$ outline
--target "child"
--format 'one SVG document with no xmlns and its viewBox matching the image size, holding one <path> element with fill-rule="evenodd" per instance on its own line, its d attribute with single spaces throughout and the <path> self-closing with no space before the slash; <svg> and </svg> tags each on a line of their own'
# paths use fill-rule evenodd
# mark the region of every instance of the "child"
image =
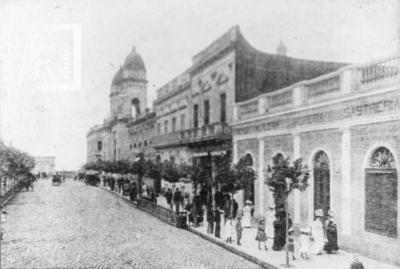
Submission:
<svg viewBox="0 0 400 269">
<path fill-rule="evenodd" d="M 214 232 L 214 217 L 213 212 L 211 208 L 208 208 L 207 211 L 207 222 L 208 224 L 207 229 L 207 233 L 209 234 L 213 234 Z"/>
<path fill-rule="evenodd" d="M 221 215 L 218 209 L 217 208 L 214 212 L 215 229 L 215 237 L 220 238 L 220 232 L 221 228 L 220 223 L 221 225 Z"/>
<path fill-rule="evenodd" d="M 309 259 L 309 250 L 310 234 L 309 232 L 302 230 L 300 236 L 300 246 L 299 251 L 300 249 L 300 255 L 302 259 Z"/>
<path fill-rule="evenodd" d="M 241 245 L 240 241 L 242 236 L 242 232 L 243 228 L 241 222 L 241 216 L 239 215 L 237 216 L 236 227 L 237 243 L 237 245 Z"/>
<path fill-rule="evenodd" d="M 226 222 L 224 227 L 225 237 L 227 243 L 232 243 L 233 226 L 233 224 L 232 217 L 229 216 Z"/>
<path fill-rule="evenodd" d="M 256 241 L 258 241 L 258 247 L 260 251 L 261 249 L 261 242 L 265 243 L 264 244 L 264 247 L 267 252 L 268 249 L 266 245 L 267 237 L 265 231 L 265 220 L 263 219 L 262 218 L 259 222 L 257 229 L 257 232 Z"/>
<path fill-rule="evenodd" d="M 295 255 L 294 237 L 294 230 L 292 229 L 290 229 L 288 233 L 288 251 L 290 256 L 290 254 L 292 255 L 292 259 L 295 260 L 296 260 Z"/>
</svg>

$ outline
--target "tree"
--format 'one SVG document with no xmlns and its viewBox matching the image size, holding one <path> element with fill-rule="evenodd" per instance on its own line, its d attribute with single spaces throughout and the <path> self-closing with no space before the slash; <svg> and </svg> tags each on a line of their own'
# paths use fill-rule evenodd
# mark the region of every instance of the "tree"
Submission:
<svg viewBox="0 0 400 269">
<path fill-rule="evenodd" d="M 161 184 L 161 164 L 159 163 L 155 163 L 151 160 L 147 160 L 145 163 L 145 175 L 150 178 L 154 179 L 155 183 L 155 190 L 158 194 L 160 192 Z"/>
<path fill-rule="evenodd" d="M 278 229 L 275 233 L 279 232 L 279 236 L 275 236 L 273 249 L 278 250 L 284 245 L 284 241 L 288 246 L 288 241 L 289 218 L 287 217 L 288 205 L 288 197 L 293 189 L 298 189 L 302 191 L 306 189 L 308 185 L 309 171 L 307 167 L 302 164 L 302 159 L 300 158 L 295 160 L 290 167 L 289 157 L 285 158 L 279 154 L 273 157 L 273 166 L 268 166 L 267 171 L 266 183 L 270 188 L 273 194 L 275 205 L 276 214 L 280 224 L 281 229 Z M 288 248 L 286 248 L 286 265 L 289 266 L 289 261 Z"/>
<path fill-rule="evenodd" d="M 306 189 L 308 185 L 309 173 L 307 166 L 303 165 L 301 158 L 296 159 L 290 167 L 289 157 L 283 159 L 282 155 L 277 155 L 273 157 L 272 167 L 268 165 L 267 172 L 267 176 L 265 182 L 273 193 L 275 204 L 275 208 L 277 212 L 281 211 L 285 212 L 285 204 L 291 191 L 294 189 L 298 189 L 302 191 Z"/>
<path fill-rule="evenodd" d="M 169 160 L 166 160 L 162 163 L 161 168 L 161 177 L 165 180 L 172 183 L 177 182 L 178 182 L 182 175 L 182 171 L 179 170 L 173 159 Z"/>
</svg>

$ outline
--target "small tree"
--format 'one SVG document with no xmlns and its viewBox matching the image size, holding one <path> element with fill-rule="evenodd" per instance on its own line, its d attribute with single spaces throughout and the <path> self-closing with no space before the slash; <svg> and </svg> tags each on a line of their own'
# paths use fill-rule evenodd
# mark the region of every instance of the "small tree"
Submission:
<svg viewBox="0 0 400 269">
<path fill-rule="evenodd" d="M 283 241 L 288 245 L 288 235 L 289 223 L 287 215 L 288 207 L 288 198 L 293 189 L 298 189 L 302 191 L 306 189 L 308 185 L 309 171 L 307 167 L 302 164 L 302 159 L 300 158 L 295 160 L 290 167 L 289 157 L 285 158 L 279 154 L 273 157 L 273 166 L 268 166 L 266 182 L 273 193 L 277 217 L 281 219 L 284 218 L 284 223 L 286 231 L 282 237 Z M 286 265 L 289 266 L 289 261 L 288 246 L 286 249 Z M 274 238 L 274 248 L 276 242 L 277 249 L 281 248 L 280 242 Z"/>
</svg>

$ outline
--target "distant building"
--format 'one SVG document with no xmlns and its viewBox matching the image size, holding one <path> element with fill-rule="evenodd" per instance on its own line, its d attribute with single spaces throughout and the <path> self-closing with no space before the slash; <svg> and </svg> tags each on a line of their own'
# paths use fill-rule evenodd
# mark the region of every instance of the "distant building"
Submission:
<svg viewBox="0 0 400 269">
<path fill-rule="evenodd" d="M 52 156 L 35 156 L 34 158 L 35 162 L 35 166 L 33 170 L 33 174 L 41 174 L 52 175 L 55 171 L 55 163 L 56 157 Z"/>
</svg>

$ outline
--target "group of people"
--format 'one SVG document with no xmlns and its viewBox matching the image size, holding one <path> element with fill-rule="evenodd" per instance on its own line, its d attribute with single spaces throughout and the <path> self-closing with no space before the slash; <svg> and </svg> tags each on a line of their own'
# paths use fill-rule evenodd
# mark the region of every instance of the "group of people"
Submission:
<svg viewBox="0 0 400 269">
<path fill-rule="evenodd" d="M 317 255 L 321 255 L 324 250 L 329 254 L 336 253 L 339 249 L 337 239 L 338 241 L 337 232 L 337 226 L 334 220 L 334 214 L 332 210 L 329 209 L 325 223 L 323 222 L 324 214 L 322 209 L 315 210 L 315 219 L 310 228 L 301 230 L 299 226 L 290 227 L 289 232 L 289 251 L 294 261 L 299 254 L 302 259 L 309 259 L 309 254 Z"/>
</svg>

